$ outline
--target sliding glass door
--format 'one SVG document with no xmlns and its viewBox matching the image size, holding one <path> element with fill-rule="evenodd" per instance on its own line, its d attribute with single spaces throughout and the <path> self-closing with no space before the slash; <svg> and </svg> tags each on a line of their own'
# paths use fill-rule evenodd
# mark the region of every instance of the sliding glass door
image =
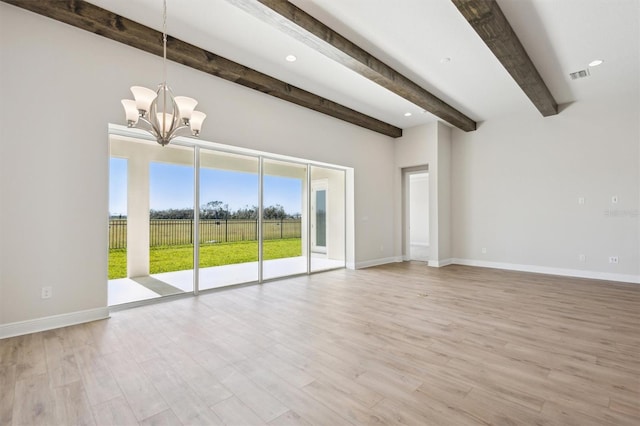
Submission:
<svg viewBox="0 0 640 426">
<path fill-rule="evenodd" d="M 268 159 L 263 159 L 263 242 L 263 280 L 290 275 L 307 273 L 307 241 L 306 237 L 307 223 L 307 169 L 307 165 Z"/>
<path fill-rule="evenodd" d="M 194 168 L 193 149 L 185 147 L 177 146 L 158 147 L 153 158 L 149 165 L 149 276 L 136 277 L 131 279 L 164 296 L 193 291 L 194 241 Z"/>
<path fill-rule="evenodd" d="M 200 218 L 199 225 L 199 289 L 203 290 L 235 284 L 258 281 L 258 248 L 259 158 L 226 153 L 200 148 L 199 189 Z"/>
<path fill-rule="evenodd" d="M 280 159 L 243 152 L 228 152 L 206 146 L 180 142 L 162 147 L 151 141 L 114 136 L 110 140 L 111 158 L 110 169 L 109 304 L 113 305 L 283 277 L 345 266 L 345 170 Z"/>
</svg>

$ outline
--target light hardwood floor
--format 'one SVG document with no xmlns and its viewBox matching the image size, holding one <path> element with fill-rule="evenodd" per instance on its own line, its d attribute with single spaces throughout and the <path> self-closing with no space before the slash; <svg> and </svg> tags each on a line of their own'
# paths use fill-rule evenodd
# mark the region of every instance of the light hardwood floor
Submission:
<svg viewBox="0 0 640 426">
<path fill-rule="evenodd" d="M 182 424 L 283 425 L 415 424 L 426 425 L 518 424 L 527 425 L 640 425 L 640 286 L 457 266 L 434 269 L 412 261 L 355 271 L 341 270 L 229 290 L 112 313 L 111 319 L 0 341 L 0 425 L 178 425 Z"/>
</svg>

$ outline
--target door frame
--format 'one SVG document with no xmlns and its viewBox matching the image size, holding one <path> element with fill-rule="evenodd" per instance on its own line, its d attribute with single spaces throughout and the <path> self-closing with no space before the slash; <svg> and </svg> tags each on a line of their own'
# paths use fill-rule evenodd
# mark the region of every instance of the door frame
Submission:
<svg viewBox="0 0 640 426">
<path fill-rule="evenodd" d="M 403 212 L 402 216 L 403 220 L 402 232 L 403 250 L 402 254 L 404 262 L 411 260 L 410 231 L 410 175 L 414 174 L 429 173 L 428 163 L 423 165 L 403 168 L 401 169 L 402 177 L 402 195 L 403 201 L 402 206 Z M 429 221 L 433 220 L 429 215 Z"/>
</svg>

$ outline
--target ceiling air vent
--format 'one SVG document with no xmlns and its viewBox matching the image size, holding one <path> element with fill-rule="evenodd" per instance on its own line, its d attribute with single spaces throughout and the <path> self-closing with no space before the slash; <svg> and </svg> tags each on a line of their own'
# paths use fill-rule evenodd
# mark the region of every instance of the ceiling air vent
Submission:
<svg viewBox="0 0 640 426">
<path fill-rule="evenodd" d="M 571 80 L 575 80 L 588 77 L 589 75 L 590 77 L 590 73 L 588 69 L 583 69 L 585 70 L 580 70 L 569 74 Z"/>
</svg>

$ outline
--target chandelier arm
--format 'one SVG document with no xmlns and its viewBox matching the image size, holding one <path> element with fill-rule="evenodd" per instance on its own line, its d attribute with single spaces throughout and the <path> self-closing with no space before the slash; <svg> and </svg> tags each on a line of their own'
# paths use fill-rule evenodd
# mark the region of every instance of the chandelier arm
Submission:
<svg viewBox="0 0 640 426">
<path fill-rule="evenodd" d="M 179 109 L 177 104 L 175 100 L 175 97 L 171 89 L 167 86 L 167 90 L 170 96 L 170 98 L 172 105 L 173 113 L 171 126 L 169 134 L 171 134 L 180 126 L 180 122 L 181 118 Z M 166 108 L 165 106 L 165 110 L 166 112 Z"/>
<path fill-rule="evenodd" d="M 134 128 L 138 128 L 145 131 L 150 132 L 156 139 L 159 135 L 159 134 L 155 125 L 146 118 L 142 116 L 139 116 L 138 121 L 137 123 L 133 124 L 132 124 L 128 127 Z M 141 123 L 145 125 L 144 127 L 139 124 Z"/>
<path fill-rule="evenodd" d="M 156 139 L 156 140 L 160 140 L 162 138 L 161 123 L 158 122 L 158 116 L 157 118 L 158 113 L 157 108 L 158 97 L 156 97 L 151 104 L 149 109 L 148 116 L 149 116 L 148 121 L 151 126 L 152 130 L 151 132 Z M 159 90 L 157 93 L 159 94 Z"/>
<path fill-rule="evenodd" d="M 152 134 L 153 137 L 157 140 L 161 138 L 162 136 L 160 130 L 160 129 L 157 125 L 150 121 L 151 120 L 141 118 L 146 125 L 150 128 L 145 130 Z"/>
<path fill-rule="evenodd" d="M 172 130 L 172 131 L 168 137 L 169 141 L 170 140 L 180 135 L 177 134 L 183 130 L 187 129 L 190 127 L 187 125 L 181 125 Z"/>
</svg>

